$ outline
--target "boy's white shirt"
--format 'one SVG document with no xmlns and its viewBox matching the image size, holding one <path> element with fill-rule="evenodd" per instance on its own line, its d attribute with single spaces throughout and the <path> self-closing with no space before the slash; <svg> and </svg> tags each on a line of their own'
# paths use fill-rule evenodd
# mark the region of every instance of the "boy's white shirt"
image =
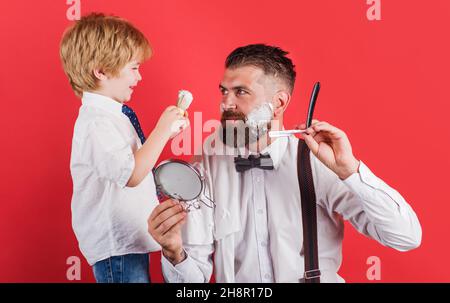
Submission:
<svg viewBox="0 0 450 303">
<path fill-rule="evenodd" d="M 135 166 L 133 153 L 142 146 L 138 136 L 127 116 L 122 113 L 122 104 L 108 97 L 84 91 L 78 117 L 75 124 L 72 145 L 70 168 L 73 181 L 72 212 L 72 225 L 79 243 L 80 249 L 90 265 L 112 256 L 136 253 L 145 253 L 160 250 L 159 244 L 152 238 L 148 232 L 147 220 L 151 212 L 158 203 L 153 177 L 151 173 L 135 188 L 125 187 Z"/>
<path fill-rule="evenodd" d="M 278 139 L 261 153 L 270 153 L 274 166 L 274 170 L 251 169 L 243 173 L 236 173 L 233 156 L 218 156 L 209 151 L 200 161 L 207 176 L 207 194 L 217 203 L 214 210 L 206 207 L 190 212 L 183 230 L 183 242 L 188 258 L 174 267 L 163 255 L 162 268 L 166 282 L 209 282 L 213 269 L 212 257 L 214 252 L 214 269 L 216 282 L 302 282 L 304 267 L 300 190 L 298 184 L 296 165 L 298 140 L 292 136 Z M 342 260 L 342 243 L 344 232 L 343 219 L 348 221 L 361 233 L 386 246 L 402 251 L 417 247 L 421 240 L 421 227 L 416 215 L 410 206 L 399 193 L 373 174 L 361 160 L 359 171 L 343 181 L 311 154 L 311 164 L 318 207 L 317 214 L 319 265 L 322 273 L 321 282 L 345 282 L 338 273 Z M 216 150 L 222 150 L 221 142 L 214 133 L 206 140 L 205 147 L 215 146 Z"/>
</svg>

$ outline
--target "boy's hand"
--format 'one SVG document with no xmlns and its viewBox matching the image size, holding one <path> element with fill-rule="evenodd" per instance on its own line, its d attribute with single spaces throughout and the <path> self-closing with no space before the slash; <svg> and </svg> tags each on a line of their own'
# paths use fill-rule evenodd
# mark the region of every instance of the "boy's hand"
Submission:
<svg viewBox="0 0 450 303">
<path fill-rule="evenodd" d="M 148 220 L 148 231 L 157 242 L 161 245 L 163 255 L 174 264 L 178 264 L 184 260 L 185 256 L 182 244 L 181 229 L 182 224 L 184 224 L 186 220 L 186 213 L 181 205 L 170 199 L 163 202 L 156 207 L 151 214 Z"/>
<path fill-rule="evenodd" d="M 162 114 L 155 128 L 157 130 L 163 134 L 163 135 L 167 135 L 168 138 L 173 138 L 183 130 L 189 126 L 189 121 L 186 114 L 185 117 L 182 112 L 178 107 L 174 106 L 168 106 Z"/>
</svg>

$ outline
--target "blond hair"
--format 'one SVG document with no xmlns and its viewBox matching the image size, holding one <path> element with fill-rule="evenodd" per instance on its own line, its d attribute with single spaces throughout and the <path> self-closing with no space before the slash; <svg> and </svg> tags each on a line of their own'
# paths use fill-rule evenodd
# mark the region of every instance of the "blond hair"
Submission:
<svg viewBox="0 0 450 303">
<path fill-rule="evenodd" d="M 94 74 L 94 70 L 98 69 L 107 75 L 114 77 L 118 75 L 121 69 L 132 60 L 144 61 L 152 56 L 152 51 L 148 41 L 144 35 L 129 22 L 116 16 L 106 16 L 103 14 L 93 13 L 83 17 L 72 26 L 67 29 L 64 34 L 60 46 L 60 55 L 62 62 L 63 68 L 76 95 L 80 97 L 83 91 L 92 91 L 98 89 L 99 84 L 97 79 Z"/>
</svg>

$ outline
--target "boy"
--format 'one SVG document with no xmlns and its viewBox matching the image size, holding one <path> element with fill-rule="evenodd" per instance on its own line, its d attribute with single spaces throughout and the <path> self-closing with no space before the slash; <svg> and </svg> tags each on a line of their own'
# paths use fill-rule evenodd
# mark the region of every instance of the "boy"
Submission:
<svg viewBox="0 0 450 303">
<path fill-rule="evenodd" d="M 129 101 L 136 85 L 142 79 L 139 70 L 139 64 L 151 56 L 151 49 L 145 36 L 130 23 L 117 17 L 100 14 L 91 14 L 82 18 L 65 32 L 61 43 L 60 54 L 64 70 L 76 95 L 82 98 L 82 104 L 74 129 L 70 167 L 73 181 L 72 214 L 72 225 L 79 243 L 80 250 L 92 267 L 97 282 L 150 282 L 149 269 L 149 252 L 160 250 L 160 247 L 147 232 L 147 218 L 158 202 L 151 171 L 166 143 L 190 123 L 176 106 L 169 106 L 162 114 L 154 130 L 146 140 L 135 113 L 124 103 Z M 181 129 L 172 129 L 174 122 L 184 125 Z"/>
</svg>

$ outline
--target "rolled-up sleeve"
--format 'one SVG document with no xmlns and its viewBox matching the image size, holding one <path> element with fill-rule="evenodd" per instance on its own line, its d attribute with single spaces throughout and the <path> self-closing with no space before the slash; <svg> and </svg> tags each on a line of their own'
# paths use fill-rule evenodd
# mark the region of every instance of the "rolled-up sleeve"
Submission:
<svg viewBox="0 0 450 303">
<path fill-rule="evenodd" d="M 89 162 L 87 163 L 100 178 L 108 180 L 115 183 L 121 187 L 125 187 L 129 180 L 134 169 L 135 163 L 134 155 L 130 144 L 124 138 L 111 121 L 104 119 L 97 119 L 89 125 L 88 135 L 86 138 L 86 143 L 83 151 L 85 154 L 83 158 Z"/>
<path fill-rule="evenodd" d="M 342 215 L 344 219 L 349 221 L 358 231 L 376 240 L 382 244 L 400 251 L 407 251 L 416 248 L 421 245 L 422 230 L 416 214 L 412 208 L 398 192 L 389 186 L 379 178 L 360 160 L 359 172 L 353 174 L 344 180 L 340 180 L 334 173 L 319 162 L 315 157 L 314 161 L 318 172 L 320 172 L 322 179 L 320 187 L 326 191 L 325 197 L 326 203 L 331 210 Z"/>
</svg>

